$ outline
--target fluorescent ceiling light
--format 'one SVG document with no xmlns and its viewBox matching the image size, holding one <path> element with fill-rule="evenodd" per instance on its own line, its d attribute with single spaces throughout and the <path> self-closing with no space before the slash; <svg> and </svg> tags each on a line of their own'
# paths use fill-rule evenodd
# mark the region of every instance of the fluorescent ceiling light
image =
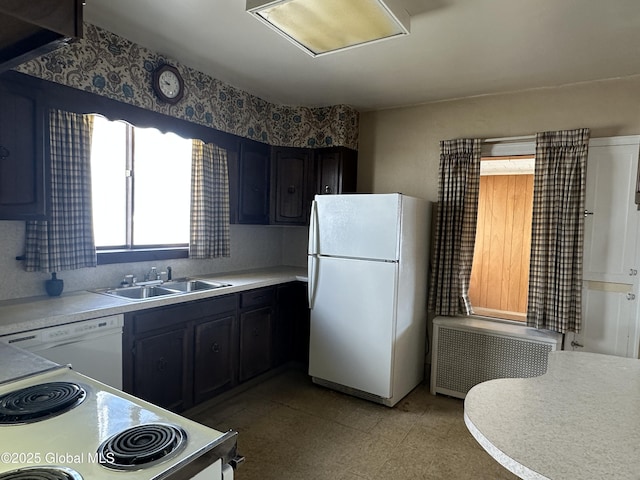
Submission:
<svg viewBox="0 0 640 480">
<path fill-rule="evenodd" d="M 404 11 L 392 11 L 390 7 L 381 0 L 246 0 L 246 10 L 264 23 L 313 56 L 321 55 L 393 37 L 407 35 L 409 31 L 409 15 Z"/>
</svg>

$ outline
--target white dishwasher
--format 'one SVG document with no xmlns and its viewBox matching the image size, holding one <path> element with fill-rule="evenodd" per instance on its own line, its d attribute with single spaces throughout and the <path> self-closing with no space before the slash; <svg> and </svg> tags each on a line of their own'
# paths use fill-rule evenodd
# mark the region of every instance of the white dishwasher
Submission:
<svg viewBox="0 0 640 480">
<path fill-rule="evenodd" d="M 74 370 L 120 390 L 122 389 L 122 345 L 123 315 L 120 314 L 65 324 L 59 326 L 33 330 L 8 335 L 0 336 L 0 341 L 10 344 L 34 353 L 59 364 L 71 364 Z"/>
</svg>

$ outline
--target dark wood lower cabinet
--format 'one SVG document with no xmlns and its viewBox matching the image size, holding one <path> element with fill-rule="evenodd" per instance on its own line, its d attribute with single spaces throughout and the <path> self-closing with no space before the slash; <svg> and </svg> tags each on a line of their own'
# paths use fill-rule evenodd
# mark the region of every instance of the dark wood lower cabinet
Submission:
<svg viewBox="0 0 640 480">
<path fill-rule="evenodd" d="M 274 320 L 275 292 L 275 287 L 268 287 L 240 293 L 240 356 L 239 381 L 242 382 L 261 374 L 272 368 L 272 328 Z"/>
<path fill-rule="evenodd" d="M 137 396 L 169 410 L 178 411 L 184 410 L 189 397 L 188 364 L 188 335 L 186 326 L 182 328 L 134 340 L 133 346 L 134 350 L 133 368 L 135 372 L 136 382 L 132 393 Z"/>
<path fill-rule="evenodd" d="M 237 376 L 236 358 L 237 354 L 237 295 L 230 295 L 204 300 L 134 312 L 125 315 L 123 366 L 123 388 L 127 392 L 163 407 L 177 412 L 182 411 L 235 385 Z"/>
<path fill-rule="evenodd" d="M 123 390 L 159 406 L 178 412 L 183 411 L 224 392 L 245 381 L 292 360 L 306 363 L 308 358 L 308 312 L 305 283 L 292 282 L 283 285 L 255 289 L 236 294 L 133 312 L 125 314 L 123 366 Z"/>
<path fill-rule="evenodd" d="M 277 314 L 273 331 L 273 365 L 277 366 L 292 361 L 306 365 L 308 364 L 309 335 L 309 312 L 307 296 L 307 283 L 292 282 L 277 286 Z"/>
<path fill-rule="evenodd" d="M 273 315 L 273 308 L 270 306 L 265 307 L 241 313 L 240 318 L 240 364 L 239 377 L 240 383 L 267 371 L 271 368 L 271 335 Z"/>
<path fill-rule="evenodd" d="M 215 320 L 208 321 L 195 325 L 194 332 L 194 403 L 197 404 L 229 389 L 237 384 L 237 338 L 236 315 L 232 314 Z"/>
</svg>

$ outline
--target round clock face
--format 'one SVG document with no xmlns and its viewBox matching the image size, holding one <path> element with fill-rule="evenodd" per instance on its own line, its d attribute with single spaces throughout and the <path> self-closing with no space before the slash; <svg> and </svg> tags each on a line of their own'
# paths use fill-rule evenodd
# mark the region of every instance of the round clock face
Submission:
<svg viewBox="0 0 640 480">
<path fill-rule="evenodd" d="M 159 87 L 162 93 L 167 97 L 172 99 L 177 97 L 180 92 L 180 83 L 178 78 L 174 72 L 166 70 L 160 74 L 159 79 Z"/>
<path fill-rule="evenodd" d="M 168 65 L 163 65 L 154 72 L 153 87 L 160 99 L 168 103 L 176 104 L 182 97 L 183 95 L 184 84 L 179 72 L 175 67 Z"/>
</svg>

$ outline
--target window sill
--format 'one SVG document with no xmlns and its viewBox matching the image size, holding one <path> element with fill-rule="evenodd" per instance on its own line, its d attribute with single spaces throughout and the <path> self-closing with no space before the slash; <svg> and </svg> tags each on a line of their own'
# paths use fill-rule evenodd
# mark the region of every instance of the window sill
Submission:
<svg viewBox="0 0 640 480">
<path fill-rule="evenodd" d="M 132 250 L 109 250 L 97 251 L 97 264 L 100 265 L 123 263 L 164 260 L 173 259 L 188 258 L 189 251 L 188 247 L 178 247 L 176 248 L 142 249 Z"/>
</svg>

